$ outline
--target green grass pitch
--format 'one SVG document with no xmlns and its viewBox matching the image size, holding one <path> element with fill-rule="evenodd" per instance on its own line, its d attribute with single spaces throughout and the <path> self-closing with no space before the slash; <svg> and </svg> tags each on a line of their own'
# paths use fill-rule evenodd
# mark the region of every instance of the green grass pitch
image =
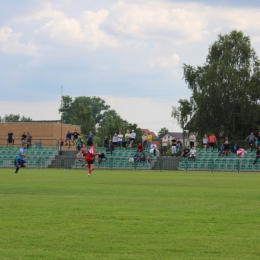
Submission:
<svg viewBox="0 0 260 260">
<path fill-rule="evenodd" d="M 18 174 L 14 174 L 14 169 L 0 169 L 0 260 L 12 260 L 65 259 L 69 260 L 110 259 L 164 259 L 195 259 L 199 260 L 244 259 L 251 260 L 260 258 L 260 173 L 245 173 L 160 171 L 143 171 L 95 170 L 89 179 L 84 170 L 38 169 L 21 169 Z"/>
</svg>

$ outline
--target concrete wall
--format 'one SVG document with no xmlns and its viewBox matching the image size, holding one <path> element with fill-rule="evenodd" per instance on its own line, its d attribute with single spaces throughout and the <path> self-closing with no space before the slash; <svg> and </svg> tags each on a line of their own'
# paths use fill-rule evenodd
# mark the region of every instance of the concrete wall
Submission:
<svg viewBox="0 0 260 260">
<path fill-rule="evenodd" d="M 64 140 L 68 131 L 74 132 L 76 129 L 80 133 L 82 128 L 78 125 L 73 125 L 56 123 L 40 122 L 10 122 L 6 123 L 0 123 L 0 145 L 5 146 L 7 142 L 7 135 L 9 131 L 13 132 L 15 141 L 15 145 L 20 145 L 21 135 L 28 132 L 32 135 L 33 139 L 32 143 L 41 142 L 43 145 L 54 146 L 57 144 L 57 140 L 61 139 L 61 134 Z"/>
</svg>

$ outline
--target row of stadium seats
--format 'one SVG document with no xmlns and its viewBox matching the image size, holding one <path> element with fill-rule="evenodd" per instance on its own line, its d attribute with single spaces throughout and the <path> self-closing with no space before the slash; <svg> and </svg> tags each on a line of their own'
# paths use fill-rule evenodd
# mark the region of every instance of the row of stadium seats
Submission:
<svg viewBox="0 0 260 260">
<path fill-rule="evenodd" d="M 55 155 L 59 152 L 57 151 L 48 151 L 44 150 L 46 151 L 29 150 L 28 152 L 27 150 L 27 154 L 31 156 L 32 155 L 42 156 L 43 155 L 47 155 L 52 156 L 50 155 Z M 3 150 L 1 151 L 0 152 L 0 156 L 9 155 L 13 155 L 17 156 L 17 155 L 19 151 L 20 150 L 9 150 L 7 151 Z"/>
<path fill-rule="evenodd" d="M 52 147 L 47 146 L 45 147 L 41 146 L 43 147 L 35 147 L 35 148 L 31 146 L 26 150 L 56 150 L 58 149 L 54 146 Z M 15 149 L 17 150 L 21 148 L 21 146 L 12 146 L 10 149 L 8 146 L 4 147 L 5 146 L 0 146 L 0 150 L 15 150 Z"/>
</svg>

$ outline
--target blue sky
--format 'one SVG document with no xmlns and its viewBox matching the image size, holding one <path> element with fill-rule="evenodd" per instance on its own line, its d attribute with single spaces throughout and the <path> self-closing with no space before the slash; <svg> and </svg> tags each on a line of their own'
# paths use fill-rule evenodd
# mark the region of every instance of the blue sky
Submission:
<svg viewBox="0 0 260 260">
<path fill-rule="evenodd" d="M 89 0 L 75 1 L 70 0 L 42 1 L 19 1 L 11 0 L 1 4 L 0 15 L 0 43 L 1 111 L 0 116 L 11 113 L 29 116 L 36 120 L 59 119 L 58 109 L 60 104 L 61 85 L 63 88 L 63 94 L 73 96 L 88 95 L 101 97 L 127 121 L 139 123 L 140 127 L 148 128 L 157 133 L 162 126 L 176 132 L 180 130 L 176 123 L 171 117 L 171 107 L 176 105 L 179 98 L 189 98 L 190 93 L 183 79 L 183 64 L 200 65 L 204 63 L 210 45 L 216 40 L 219 33 L 228 33 L 234 29 L 241 30 L 252 39 L 252 45 L 259 56 L 260 50 L 260 25 L 258 21 L 260 16 L 260 2 L 252 1 L 189 1 L 169 0 L 93 1 Z"/>
</svg>

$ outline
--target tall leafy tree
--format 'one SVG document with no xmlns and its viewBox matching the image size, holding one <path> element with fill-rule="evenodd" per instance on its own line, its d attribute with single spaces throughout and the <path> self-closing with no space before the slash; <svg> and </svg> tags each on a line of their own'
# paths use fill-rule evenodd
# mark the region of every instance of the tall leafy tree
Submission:
<svg viewBox="0 0 260 260">
<path fill-rule="evenodd" d="M 251 130 L 258 131 L 260 120 L 260 62 L 253 48 L 251 47 L 250 38 L 244 35 L 243 32 L 234 30 L 230 34 L 218 36 L 218 40 L 209 47 L 209 52 L 204 65 L 195 67 L 184 64 L 184 79 L 192 93 L 190 100 L 179 100 L 180 107 L 173 107 L 172 116 L 176 118 L 179 124 L 183 127 L 188 123 L 187 127 L 192 131 L 196 131 L 201 136 L 205 133 L 214 133 L 219 136 L 229 136 L 233 139 L 240 139 L 245 137 Z"/>
<path fill-rule="evenodd" d="M 164 127 L 160 129 L 158 133 L 158 137 L 161 137 L 169 132 L 169 130 L 165 127 Z"/>
</svg>

